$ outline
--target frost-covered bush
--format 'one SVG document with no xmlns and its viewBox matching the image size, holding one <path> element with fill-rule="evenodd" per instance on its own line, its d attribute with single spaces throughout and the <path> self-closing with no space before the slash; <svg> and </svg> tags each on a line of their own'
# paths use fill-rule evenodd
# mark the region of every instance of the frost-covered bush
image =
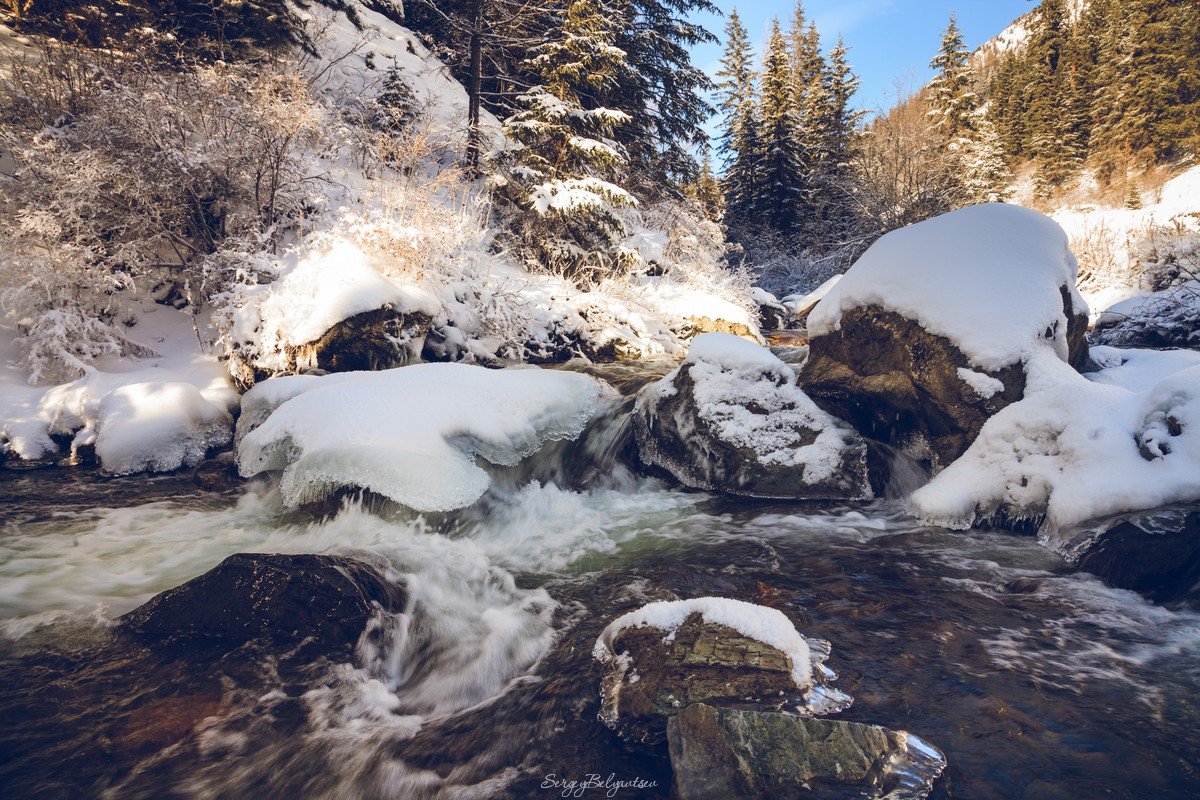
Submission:
<svg viewBox="0 0 1200 800">
<path fill-rule="evenodd" d="M 23 331 L 24 360 L 33 380 L 76 377 L 93 357 L 136 351 L 119 327 L 124 295 L 142 275 L 166 273 L 195 304 L 225 291 L 239 269 L 224 256 L 267 249 L 320 205 L 312 154 L 332 145 L 331 121 L 302 74 L 284 64 L 197 64 L 169 69 L 136 51 L 95 51 L 49 44 L 42 58 L 18 63 L 0 93 L 0 143 L 15 161 L 14 176 L 0 185 L 0 250 L 3 254 L 2 308 Z"/>
</svg>

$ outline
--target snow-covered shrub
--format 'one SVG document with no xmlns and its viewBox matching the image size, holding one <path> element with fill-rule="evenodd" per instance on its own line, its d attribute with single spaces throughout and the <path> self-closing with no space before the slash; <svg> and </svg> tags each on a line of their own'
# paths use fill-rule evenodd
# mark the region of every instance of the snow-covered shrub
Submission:
<svg viewBox="0 0 1200 800">
<path fill-rule="evenodd" d="M 98 52 L 52 45 L 42 59 L 20 63 L 0 92 L 0 143 L 15 159 L 15 177 L 0 184 L 0 249 L 4 254 L 2 307 L 24 332 L 25 364 L 34 380 L 77 376 L 94 356 L 137 350 L 118 327 L 124 293 L 146 274 L 170 273 L 190 300 L 201 303 L 224 291 L 233 269 L 220 256 L 269 249 L 284 230 L 301 222 L 320 203 L 310 154 L 332 144 L 331 121 L 303 75 L 285 64 L 200 64 L 170 70 L 136 52 Z"/>
</svg>

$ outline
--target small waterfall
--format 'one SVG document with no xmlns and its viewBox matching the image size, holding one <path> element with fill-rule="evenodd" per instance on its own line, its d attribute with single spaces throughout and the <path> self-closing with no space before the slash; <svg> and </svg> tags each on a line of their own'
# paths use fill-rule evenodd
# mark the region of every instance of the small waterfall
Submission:
<svg viewBox="0 0 1200 800">
<path fill-rule="evenodd" d="M 885 497 L 889 499 L 902 499 L 906 498 L 929 481 L 931 477 L 929 470 L 917 458 L 894 447 L 880 442 L 872 442 L 886 457 L 888 469 L 888 480 L 885 490 Z"/>
</svg>

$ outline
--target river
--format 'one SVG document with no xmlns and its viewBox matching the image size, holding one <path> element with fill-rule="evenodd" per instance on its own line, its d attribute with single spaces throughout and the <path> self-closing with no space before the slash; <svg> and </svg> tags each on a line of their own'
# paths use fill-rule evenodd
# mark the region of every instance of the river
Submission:
<svg viewBox="0 0 1200 800">
<path fill-rule="evenodd" d="M 654 754 L 628 752 L 597 720 L 599 671 L 589 657 L 595 637 L 610 619 L 651 599 L 718 595 L 770 605 L 787 613 L 803 634 L 831 641 L 838 688 L 855 699 L 841 717 L 911 731 L 945 751 L 949 765 L 932 796 L 964 798 L 1180 798 L 1200 796 L 1200 612 L 1159 606 L 1067 568 L 1033 537 L 982 531 L 956 532 L 919 525 L 896 499 L 846 506 L 733 501 L 635 476 L 619 463 L 625 413 L 618 408 L 577 444 L 550 446 L 521 467 L 499 471 L 485 499 L 461 512 L 421 516 L 384 502 L 351 500 L 331 517 L 285 509 L 269 480 L 203 490 L 187 476 L 105 478 L 85 470 L 0 471 L 0 789 L 4 797 L 221 798 L 558 797 L 560 782 L 593 774 L 638 783 L 619 790 L 618 797 L 668 797 L 670 767 Z M 238 552 L 340 552 L 363 556 L 404 577 L 418 610 L 361 644 L 352 665 L 244 649 L 218 659 L 186 651 L 153 652 L 116 647 L 108 621 Z"/>
</svg>

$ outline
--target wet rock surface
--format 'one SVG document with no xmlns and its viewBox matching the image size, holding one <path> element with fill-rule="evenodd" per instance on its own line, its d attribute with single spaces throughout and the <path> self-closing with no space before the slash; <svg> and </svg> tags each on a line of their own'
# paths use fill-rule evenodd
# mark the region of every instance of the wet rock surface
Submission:
<svg viewBox="0 0 1200 800">
<path fill-rule="evenodd" d="M 723 625 L 706 622 L 699 613 L 693 614 L 670 637 L 661 629 L 646 626 L 625 628 L 609 644 L 615 656 L 601 682 L 602 720 L 628 742 L 653 745 L 665 741 L 667 719 L 694 703 L 726 703 L 767 702 L 775 706 L 803 695 L 792 677 L 793 664 L 786 654 Z"/>
<path fill-rule="evenodd" d="M 823 784 L 854 784 L 858 796 L 883 782 L 889 759 L 904 747 L 901 735 L 877 726 L 839 720 L 829 720 L 782 713 L 764 713 L 695 704 L 669 719 L 667 737 L 676 793 L 680 800 L 718 800 L 737 797 L 746 800 L 831 796 L 830 791 L 822 791 Z"/>
<path fill-rule="evenodd" d="M 379 611 L 403 612 L 407 597 L 401 586 L 386 579 L 375 567 L 349 557 L 322 555 L 239 554 L 228 557 L 214 569 L 178 587 L 159 594 L 119 620 L 124 629 L 139 636 L 159 638 L 200 637 L 235 645 L 262 638 L 285 644 L 310 643 L 315 653 L 352 648 L 366 629 L 369 620 Z"/>
<path fill-rule="evenodd" d="M 843 311 L 839 329 L 809 339 L 809 357 L 800 374 L 800 386 L 826 411 L 853 424 L 865 437 L 878 440 L 944 467 L 960 456 L 975 439 L 986 420 L 1025 395 L 1026 374 L 1020 362 L 991 372 L 974 367 L 964 353 L 948 338 L 931 333 L 918 322 L 878 306 L 868 305 Z M 1069 291 L 1062 289 L 1069 363 L 1081 372 L 1092 368 L 1086 336 L 1087 314 L 1073 307 Z M 980 384 L 994 384 L 994 391 L 984 393 L 963 379 L 961 370 L 977 373 Z"/>
<path fill-rule="evenodd" d="M 959 369 L 972 369 L 969 360 L 949 339 L 929 333 L 919 323 L 874 305 L 844 312 L 839 330 L 809 339 L 809 357 L 799 376 L 802 388 L 826 411 L 851 423 L 862 434 L 945 466 L 962 454 L 973 441 L 988 418 L 1023 396 L 1026 378 L 1020 364 L 986 375 L 1004 386 L 990 397 L 982 397 L 957 374 Z"/>
<path fill-rule="evenodd" d="M 1096 575 L 1109 585 L 1138 592 L 1159 603 L 1181 601 L 1200 602 L 1200 507 L 1178 507 L 1118 516 L 1099 524 L 1103 530 L 1074 561 L 1077 568 Z"/>
</svg>

